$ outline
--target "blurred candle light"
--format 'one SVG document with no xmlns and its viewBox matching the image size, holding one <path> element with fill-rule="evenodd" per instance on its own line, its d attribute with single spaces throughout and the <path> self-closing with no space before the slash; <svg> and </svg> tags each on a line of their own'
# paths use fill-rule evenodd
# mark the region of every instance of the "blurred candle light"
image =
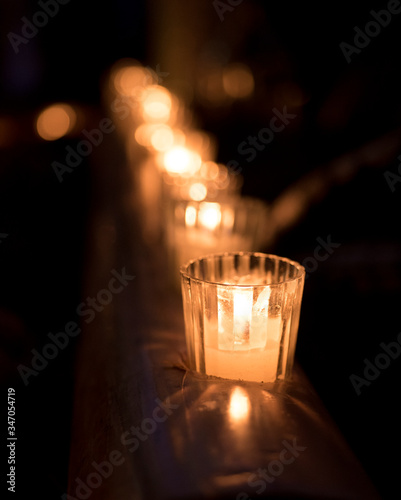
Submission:
<svg viewBox="0 0 401 500">
<path fill-rule="evenodd" d="M 155 124 L 143 123 L 139 125 L 135 131 L 135 139 L 138 144 L 147 148 L 151 148 L 151 137 L 155 130 L 159 125 Z"/>
<path fill-rule="evenodd" d="M 69 104 L 58 103 L 50 106 L 41 111 L 36 121 L 36 131 L 41 138 L 48 141 L 54 141 L 68 134 L 73 128 L 76 122 L 77 116 L 75 111 Z"/>
<path fill-rule="evenodd" d="M 145 68 L 137 61 L 129 59 L 122 59 L 116 63 L 112 69 L 110 78 L 111 86 L 114 92 L 122 96 L 139 98 L 143 88 L 149 85 L 153 85 L 155 82 L 155 78 L 151 70 Z"/>
<path fill-rule="evenodd" d="M 175 137 L 174 132 L 168 125 L 158 125 L 153 131 L 151 135 L 150 140 L 152 147 L 157 151 L 161 151 L 161 152 L 169 150 L 174 144 Z"/>
<path fill-rule="evenodd" d="M 165 197 L 165 201 L 171 198 L 176 199 L 200 201 L 206 200 L 210 201 L 227 202 L 234 197 L 238 196 L 242 182 L 242 177 L 229 174 L 228 168 L 223 165 L 212 162 L 202 162 L 199 169 L 199 157 L 195 156 L 196 164 L 196 168 L 185 168 L 178 163 L 179 155 L 175 159 L 175 155 L 171 154 L 171 158 L 167 158 L 167 163 L 164 156 L 159 156 L 156 161 L 162 171 Z"/>
<path fill-rule="evenodd" d="M 170 118 L 173 104 L 172 97 L 167 89 L 158 85 L 145 87 L 141 97 L 141 102 L 143 119 L 146 121 L 163 123 L 167 122 Z"/>
<path fill-rule="evenodd" d="M 205 255 L 217 252 L 244 251 L 256 250 L 260 248 L 260 244 L 269 221 L 268 216 L 269 212 L 266 204 L 259 200 L 238 197 L 229 199 L 223 202 L 211 201 L 207 198 L 202 200 L 170 199 L 166 205 L 166 241 L 169 252 L 170 267 L 174 272 L 172 280 L 177 285 L 178 272 L 179 267 L 190 260 Z M 200 196 L 200 185 L 195 193 Z"/>
<path fill-rule="evenodd" d="M 145 88 L 156 84 L 157 77 L 153 71 L 148 68 L 143 67 L 141 63 L 133 59 L 126 58 L 118 61 L 112 66 L 109 72 L 107 83 L 103 88 L 103 96 L 109 108 L 114 119 L 115 124 L 122 136 L 129 140 L 130 135 L 135 128 L 143 121 L 141 114 L 141 99 Z"/>
<path fill-rule="evenodd" d="M 200 227 L 205 228 L 211 231 L 215 230 L 221 222 L 221 208 L 218 203 L 210 202 L 202 202 L 199 207 L 199 223 Z"/>
<path fill-rule="evenodd" d="M 198 92 L 201 99 L 209 106 L 226 106 L 231 104 L 233 100 L 245 99 L 250 97 L 253 94 L 255 85 L 253 73 L 249 67 L 242 63 L 236 62 L 223 66 L 212 66 L 205 70 L 203 75 L 200 76 L 198 83 Z"/>
<path fill-rule="evenodd" d="M 219 169 L 220 171 L 218 164 L 212 161 L 208 161 L 203 163 L 201 167 L 200 174 L 204 179 L 211 180 L 215 180 L 219 175 Z"/>
<path fill-rule="evenodd" d="M 202 162 L 201 157 L 196 153 L 183 146 L 175 146 L 165 153 L 163 159 L 163 166 L 168 173 L 186 175 L 193 175 L 200 169 Z"/>
<path fill-rule="evenodd" d="M 197 130 L 187 130 L 185 133 L 185 145 L 187 148 L 197 152 L 201 157 L 203 161 L 210 161 L 214 159 L 216 154 L 216 139 L 210 134 L 203 131 Z"/>
<path fill-rule="evenodd" d="M 207 188 L 203 183 L 197 182 L 192 184 L 191 185 L 189 189 L 189 196 L 192 200 L 197 201 L 201 201 L 205 199 L 207 195 Z"/>
<path fill-rule="evenodd" d="M 222 77 L 223 81 L 223 87 L 228 96 L 234 99 L 242 99 L 250 97 L 252 95 L 254 88 L 254 80 L 253 75 L 249 67 L 241 63 L 234 63 L 228 65 L 224 68 Z"/>
<path fill-rule="evenodd" d="M 141 123 L 135 131 L 135 139 L 138 144 L 147 148 L 150 153 L 158 152 L 162 153 L 166 152 L 176 146 L 185 144 L 185 136 L 183 132 L 178 129 L 172 129 L 168 124 L 152 123 Z"/>
<path fill-rule="evenodd" d="M 190 205 L 186 208 L 185 213 L 185 223 L 187 227 L 194 227 L 196 222 L 197 216 L 197 211 L 195 207 Z"/>
<path fill-rule="evenodd" d="M 240 238 L 229 233 L 232 228 L 223 227 L 222 223 L 223 219 L 227 222 L 227 212 L 231 212 L 231 220 L 233 220 L 233 209 L 228 205 L 224 206 L 224 211 L 218 202 L 196 201 L 177 201 L 171 203 L 175 207 L 171 219 L 169 218 L 167 222 L 167 244 L 170 252 L 171 268 L 178 271 L 180 265 L 191 259 L 203 254 L 207 254 L 215 251 L 219 249 L 229 249 L 232 245 L 240 247 Z M 177 287 L 179 285 L 177 272 L 175 272 L 173 279 Z"/>
</svg>

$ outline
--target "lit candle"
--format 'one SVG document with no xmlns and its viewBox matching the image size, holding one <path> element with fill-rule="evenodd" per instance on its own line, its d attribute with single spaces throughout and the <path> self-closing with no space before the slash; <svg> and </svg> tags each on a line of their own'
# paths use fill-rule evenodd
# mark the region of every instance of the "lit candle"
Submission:
<svg viewBox="0 0 401 500">
<path fill-rule="evenodd" d="M 268 222 L 268 208 L 264 202 L 251 198 L 233 197 L 229 200 L 219 203 L 212 201 L 199 201 L 171 200 L 167 206 L 166 239 L 173 276 L 173 283 L 179 285 L 177 272 L 180 266 L 196 258 L 213 253 L 240 251 L 252 251 L 259 249 L 259 241 L 264 235 Z M 196 192 L 201 195 L 200 182 Z"/>
<path fill-rule="evenodd" d="M 281 313 L 277 311 L 268 313 L 271 290 L 270 286 L 262 287 L 238 287 L 233 283 L 233 288 L 218 287 L 217 296 L 218 307 L 217 332 L 215 322 L 206 322 L 205 329 L 205 368 L 207 373 L 224 378 L 233 378 L 234 373 L 238 379 L 254 381 L 272 382 L 276 377 L 279 355 L 281 324 Z"/>
<path fill-rule="evenodd" d="M 131 133 L 143 119 L 139 113 L 140 102 L 145 88 L 151 86 L 155 86 L 157 77 L 154 72 L 142 66 L 139 62 L 132 59 L 121 59 L 114 64 L 110 70 L 107 82 L 107 86 L 103 87 L 104 97 L 107 102 L 115 124 L 119 131 L 125 138 L 129 137 Z"/>
<path fill-rule="evenodd" d="M 176 210 L 176 222 L 172 224 L 170 246 L 175 255 L 176 261 L 176 268 L 194 258 L 211 253 L 243 249 L 244 250 L 251 249 L 252 242 L 252 238 L 246 235 L 238 234 L 233 231 L 234 219 L 234 208 L 227 204 L 223 205 L 216 202 L 209 202 L 203 201 L 199 203 L 195 202 L 188 202 L 182 214 L 183 204 L 179 204 Z"/>
<path fill-rule="evenodd" d="M 182 287 L 186 336 L 190 366 L 199 372 L 223 378 L 260 382 L 272 382 L 290 375 L 294 357 L 305 272 L 304 268 L 299 264 L 284 258 L 260 253 L 237 252 L 211 255 L 194 260 L 181 268 Z"/>
</svg>

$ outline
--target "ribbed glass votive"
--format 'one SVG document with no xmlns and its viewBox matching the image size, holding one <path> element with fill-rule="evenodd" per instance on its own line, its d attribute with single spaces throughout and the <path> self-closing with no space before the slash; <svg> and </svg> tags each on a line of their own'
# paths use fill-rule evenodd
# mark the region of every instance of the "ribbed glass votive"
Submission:
<svg viewBox="0 0 401 500">
<path fill-rule="evenodd" d="M 292 369 L 296 345 L 305 273 L 305 269 L 299 264 L 286 258 L 260 253 L 239 252 L 233 253 L 213 254 L 194 260 L 181 267 L 181 278 L 186 338 L 190 368 L 201 373 L 229 379 L 237 379 L 260 382 L 271 382 L 289 377 Z"/>
</svg>

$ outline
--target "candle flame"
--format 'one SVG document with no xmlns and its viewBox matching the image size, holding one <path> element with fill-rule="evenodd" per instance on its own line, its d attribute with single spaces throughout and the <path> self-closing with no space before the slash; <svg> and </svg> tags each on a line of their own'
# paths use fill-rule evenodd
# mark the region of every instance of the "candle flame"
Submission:
<svg viewBox="0 0 401 500">
<path fill-rule="evenodd" d="M 137 143 L 141 145 L 146 147 L 150 147 L 152 134 L 153 134 L 155 129 L 158 125 L 156 124 L 142 123 L 144 124 L 139 125 L 137 129 L 135 131 L 135 139 Z"/>
<path fill-rule="evenodd" d="M 250 333 L 250 326 L 252 318 L 253 294 L 253 290 L 251 289 L 234 290 L 234 348 L 239 348 L 244 347 L 249 349 Z"/>
</svg>

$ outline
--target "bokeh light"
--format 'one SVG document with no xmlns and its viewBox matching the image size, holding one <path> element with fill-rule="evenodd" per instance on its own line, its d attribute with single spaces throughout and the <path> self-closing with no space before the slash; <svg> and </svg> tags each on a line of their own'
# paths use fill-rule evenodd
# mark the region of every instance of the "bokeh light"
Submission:
<svg viewBox="0 0 401 500">
<path fill-rule="evenodd" d="M 143 113 L 143 119 L 147 121 L 163 123 L 168 122 L 172 108 L 172 97 L 167 89 L 161 86 L 154 85 L 146 88 L 143 92 L 141 98 Z"/>
<path fill-rule="evenodd" d="M 234 63 L 225 67 L 223 73 L 223 87 L 227 95 L 235 99 L 241 99 L 250 97 L 252 95 L 254 88 L 254 80 L 253 75 L 249 67 L 244 64 L 238 63 Z"/>
<path fill-rule="evenodd" d="M 219 203 L 201 202 L 199 209 L 199 222 L 201 226 L 208 229 L 213 231 L 217 228 L 221 221 L 221 211 Z"/>
<path fill-rule="evenodd" d="M 164 158 L 163 164 L 166 171 L 172 174 L 192 175 L 198 171 L 201 166 L 201 157 L 197 153 L 193 152 L 186 148 L 182 146 L 176 146 L 171 149 L 165 153 Z"/>
<path fill-rule="evenodd" d="M 58 103 L 50 106 L 41 111 L 36 121 L 36 131 L 41 138 L 48 141 L 56 140 L 66 135 L 73 129 L 77 119 L 77 115 L 74 109 L 69 104 Z"/>
<path fill-rule="evenodd" d="M 190 185 L 189 190 L 189 195 L 192 200 L 197 201 L 201 201 L 205 199 L 207 195 L 207 189 L 205 185 L 201 183 L 197 182 Z"/>
<path fill-rule="evenodd" d="M 113 86 L 116 92 L 123 96 L 137 97 L 144 87 L 155 84 L 155 80 L 154 76 L 150 70 L 144 67 L 134 60 L 126 59 L 117 62 L 112 73 L 111 80 Z"/>
</svg>

